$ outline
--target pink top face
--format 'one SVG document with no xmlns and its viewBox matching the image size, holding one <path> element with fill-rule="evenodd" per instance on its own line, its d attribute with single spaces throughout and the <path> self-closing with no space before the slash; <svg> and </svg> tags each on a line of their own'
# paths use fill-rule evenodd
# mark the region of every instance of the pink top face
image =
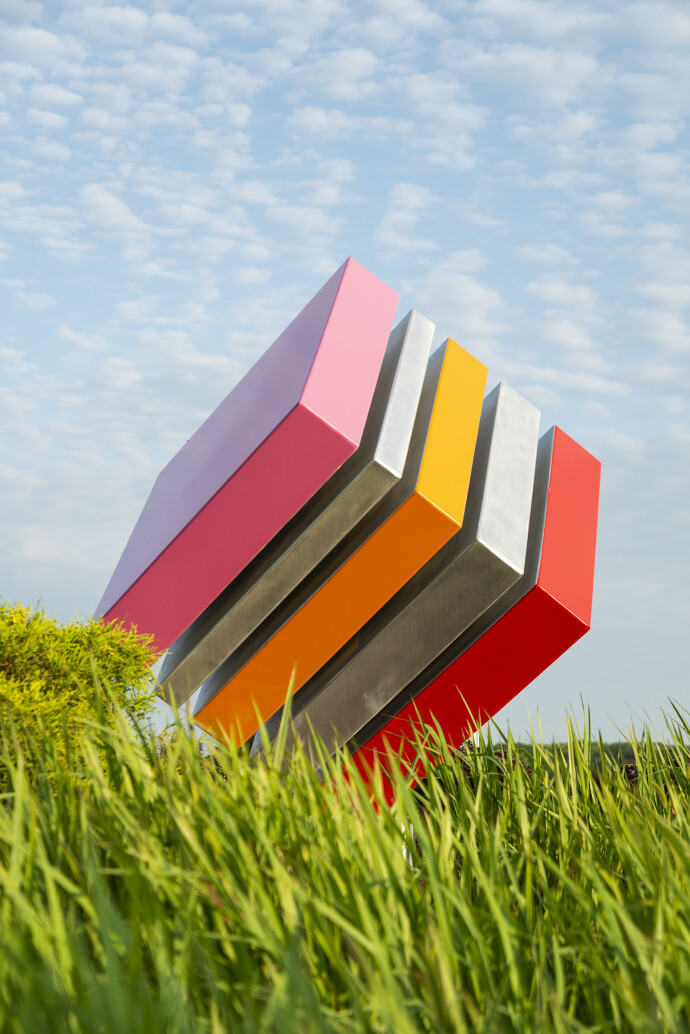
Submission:
<svg viewBox="0 0 690 1034">
<path fill-rule="evenodd" d="M 159 475 L 96 613 L 137 623 L 141 631 L 155 631 L 155 616 L 133 612 L 124 598 L 148 571 L 153 578 L 155 563 L 175 543 L 175 556 L 204 559 L 195 548 L 189 555 L 183 546 L 195 538 L 195 522 L 216 497 L 223 495 L 228 535 L 235 543 L 227 580 L 235 576 L 278 529 L 313 493 L 359 444 L 399 296 L 355 261 L 349 258 L 262 356 Z M 257 524 L 257 515 L 236 506 L 231 514 L 229 487 L 242 471 L 242 482 L 253 482 L 271 473 L 262 452 L 278 458 L 286 478 L 292 478 L 287 518 L 270 481 L 258 486 L 269 519 L 264 520 L 266 541 L 258 541 L 256 529 L 251 529 L 243 547 L 243 525 Z M 294 429 L 298 411 L 310 419 L 309 450 L 319 457 L 313 471 L 303 469 L 311 460 L 300 449 Z M 193 606 L 204 608 L 213 597 L 203 600 L 216 587 L 209 582 Z M 170 582 L 153 587 L 153 593 L 170 591 Z M 166 579 L 173 569 L 168 562 Z M 319 435 L 325 446 L 319 451 Z M 269 518 L 272 507 L 277 520 Z"/>
</svg>

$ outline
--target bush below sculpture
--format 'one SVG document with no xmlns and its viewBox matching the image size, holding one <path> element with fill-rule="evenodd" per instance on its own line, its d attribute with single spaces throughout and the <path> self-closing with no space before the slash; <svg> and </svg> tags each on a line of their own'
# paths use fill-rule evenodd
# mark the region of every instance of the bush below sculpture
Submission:
<svg viewBox="0 0 690 1034">
<path fill-rule="evenodd" d="M 153 706 L 155 681 L 150 671 L 151 657 L 148 637 L 94 620 L 61 624 L 41 611 L 21 604 L 0 602 L 0 749 L 14 751 L 32 741 L 53 740 L 57 758 L 64 759 L 71 740 L 83 732 L 84 724 L 90 721 L 109 722 L 119 708 L 131 720 L 144 720 Z M 0 772 L 0 789 L 4 780 Z"/>
</svg>

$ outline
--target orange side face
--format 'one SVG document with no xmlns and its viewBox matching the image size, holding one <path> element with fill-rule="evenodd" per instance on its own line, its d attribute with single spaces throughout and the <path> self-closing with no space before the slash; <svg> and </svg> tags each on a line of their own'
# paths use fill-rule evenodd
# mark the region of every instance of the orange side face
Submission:
<svg viewBox="0 0 690 1034">
<path fill-rule="evenodd" d="M 295 693 L 458 531 L 462 524 L 487 372 L 485 367 L 452 341 L 448 343 L 438 384 L 424 450 L 415 487 L 396 510 L 329 579 L 222 688 L 198 713 L 195 721 L 217 734 L 220 730 L 241 744 L 259 728 L 259 717 L 268 718 L 283 705 L 293 671 Z"/>
</svg>

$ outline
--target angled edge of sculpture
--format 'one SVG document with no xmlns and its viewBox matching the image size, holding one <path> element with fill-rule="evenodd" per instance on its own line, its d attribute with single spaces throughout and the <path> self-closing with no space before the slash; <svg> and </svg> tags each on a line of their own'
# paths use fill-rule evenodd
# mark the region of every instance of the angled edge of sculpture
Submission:
<svg viewBox="0 0 690 1034">
<path fill-rule="evenodd" d="M 418 723 L 439 724 L 451 744 L 459 745 L 583 635 L 590 625 L 598 509 L 600 463 L 557 427 L 538 438 L 539 411 L 505 384 L 484 396 L 488 369 L 450 338 L 429 357 L 434 324 L 413 310 L 391 331 L 398 295 L 351 258 L 347 260 L 267 350 L 158 476 L 96 613 L 152 635 L 155 649 L 169 651 L 161 669 L 161 695 L 179 705 L 195 694 L 194 720 L 213 735 L 240 744 L 254 738 L 253 754 L 275 734 L 288 687 L 294 688 L 287 753 L 300 741 L 314 757 L 314 735 L 333 753 L 347 747 L 366 780 L 390 762 L 389 746 L 413 780 L 425 771 L 414 745 Z"/>
<path fill-rule="evenodd" d="M 283 704 L 287 684 L 298 691 L 462 526 L 487 369 L 451 340 L 430 361 L 403 478 L 316 573 L 290 601 L 288 610 L 277 611 L 258 644 L 251 641 L 228 660 L 202 689 L 195 714 L 199 723 L 213 731 L 220 729 L 242 743 Z"/>
<path fill-rule="evenodd" d="M 540 439 L 526 564 L 523 577 L 472 626 L 460 635 L 442 655 L 357 734 L 350 746 L 362 774 L 368 778 L 378 759 L 385 757 L 387 744 L 411 766 L 416 755 L 414 727 L 438 722 L 450 742 L 460 746 L 480 722 L 495 714 L 588 631 L 591 621 L 600 478 L 600 462 L 556 426 Z"/>
<path fill-rule="evenodd" d="M 154 635 L 157 649 L 167 648 L 252 560 L 353 452 L 359 445 L 399 296 L 355 261 L 349 258 L 249 371 L 160 474 L 96 612 L 107 620 L 120 620 Z"/>
<path fill-rule="evenodd" d="M 510 588 L 522 575 L 526 554 L 539 425 L 539 411 L 510 388 L 501 384 L 485 399 L 476 447 L 465 522 L 461 529 L 362 630 L 339 666 L 336 659 L 327 672 L 296 695 L 293 706 L 293 722 L 287 738 L 287 750 L 291 749 L 295 735 L 309 748 L 314 732 L 331 752 L 341 746 L 384 709 L 402 688 L 429 665 L 460 633 Z"/>
<path fill-rule="evenodd" d="M 413 310 L 392 331 L 359 448 L 282 530 L 253 563 L 207 609 L 169 651 L 159 679 L 167 698 L 183 703 L 357 525 L 402 476 L 427 365 L 435 325 Z"/>
</svg>

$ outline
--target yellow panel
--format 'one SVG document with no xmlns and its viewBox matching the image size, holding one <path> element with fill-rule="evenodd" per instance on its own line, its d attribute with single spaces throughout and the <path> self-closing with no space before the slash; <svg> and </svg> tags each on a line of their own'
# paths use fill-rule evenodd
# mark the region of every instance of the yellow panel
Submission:
<svg viewBox="0 0 690 1034">
<path fill-rule="evenodd" d="M 454 341 L 449 340 L 428 433 L 426 445 L 416 486 L 417 492 L 462 523 L 487 375 L 487 368 Z M 462 397 L 458 399 L 458 386 L 462 383 Z"/>
<path fill-rule="evenodd" d="M 487 370 L 455 342 L 448 342 L 442 367 L 416 486 L 398 508 L 337 570 L 197 714 L 196 721 L 217 734 L 221 729 L 237 742 L 246 741 L 258 728 L 257 712 L 267 719 L 283 704 L 294 668 L 296 692 L 461 528 Z"/>
</svg>

